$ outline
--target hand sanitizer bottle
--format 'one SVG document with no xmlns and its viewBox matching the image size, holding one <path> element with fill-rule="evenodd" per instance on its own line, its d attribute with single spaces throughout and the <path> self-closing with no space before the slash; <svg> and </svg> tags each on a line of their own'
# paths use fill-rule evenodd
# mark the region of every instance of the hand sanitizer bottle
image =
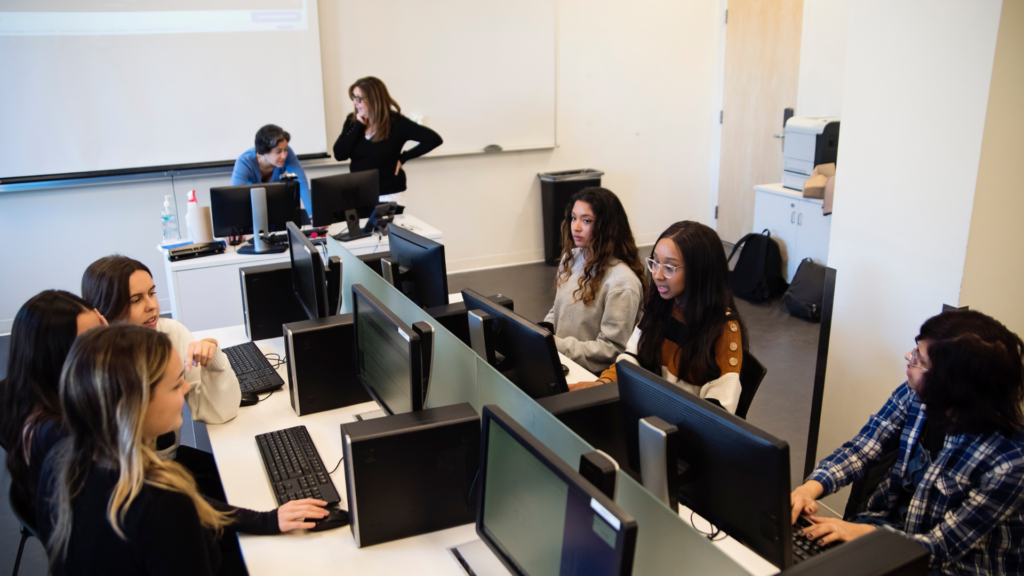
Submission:
<svg viewBox="0 0 1024 576">
<path fill-rule="evenodd" d="M 162 237 L 162 242 L 166 244 L 180 240 L 180 236 L 177 218 L 172 202 L 172 197 L 168 195 L 164 199 L 163 208 L 161 215 Z"/>
</svg>

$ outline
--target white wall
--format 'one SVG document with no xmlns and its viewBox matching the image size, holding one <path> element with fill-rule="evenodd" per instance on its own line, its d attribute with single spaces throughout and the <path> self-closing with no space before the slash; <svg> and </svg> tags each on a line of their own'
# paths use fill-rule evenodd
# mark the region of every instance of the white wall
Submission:
<svg viewBox="0 0 1024 576">
<path fill-rule="evenodd" d="M 621 195 L 639 244 L 650 243 L 672 222 L 688 218 L 708 222 L 712 128 L 717 119 L 714 98 L 720 27 L 718 2 L 699 0 L 643 0 L 629 4 L 612 1 L 560 0 L 558 13 L 557 116 L 558 149 L 546 151 L 416 160 L 409 165 L 408 209 L 445 232 L 449 271 L 542 260 L 542 245 L 538 172 L 591 167 L 607 172 L 602 184 Z M 0 333 L 6 332 L 17 309 L 30 295 L 52 286 L 77 290 L 82 270 L 96 257 L 117 251 L 140 259 L 153 269 L 159 292 L 167 294 L 161 259 L 153 248 L 160 238 L 157 221 L 163 194 L 171 194 L 171 183 L 144 184 L 129 182 L 98 186 L 0 193 L 0 239 L 8 240 L 2 267 L 8 280 L 0 284 Z M 227 183 L 227 173 L 175 179 L 173 186 L 181 209 L 185 191 L 196 187 L 202 199 L 210 186 Z M 53 235 L 41 257 L 8 248 L 43 231 Z M 346 170 L 340 166 L 308 170 L 310 177 Z M 337 32 L 321 29 L 322 38 Z M 325 85 L 333 72 L 325 68 Z M 340 103 L 326 102 L 328 110 Z"/>
<path fill-rule="evenodd" d="M 847 38 L 852 0 L 804 0 L 800 67 L 797 104 L 795 111 L 796 116 L 841 116 L 846 62 Z"/>
<path fill-rule="evenodd" d="M 909 350 L 922 322 L 941 311 L 942 304 L 958 303 L 969 233 L 1001 4 L 1000 0 L 903 0 L 862 0 L 851 6 L 842 105 L 843 118 L 841 160 L 839 164 L 828 262 L 838 273 L 818 451 L 819 459 L 852 437 L 905 377 L 904 353 Z"/>
</svg>

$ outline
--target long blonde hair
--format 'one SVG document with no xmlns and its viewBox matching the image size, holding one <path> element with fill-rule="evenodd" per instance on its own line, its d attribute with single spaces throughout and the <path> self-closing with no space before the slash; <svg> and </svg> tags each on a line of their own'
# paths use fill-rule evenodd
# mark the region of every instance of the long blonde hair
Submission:
<svg viewBox="0 0 1024 576">
<path fill-rule="evenodd" d="M 215 510 L 201 497 L 191 474 L 179 463 L 162 461 L 153 450 L 153 440 L 143 440 L 143 422 L 153 389 L 162 378 L 172 357 L 172 344 L 165 334 L 140 326 L 118 325 L 93 329 L 79 337 L 69 353 L 60 377 L 60 403 L 69 435 L 55 452 L 53 507 L 55 511 L 54 528 L 47 545 L 52 568 L 65 560 L 74 520 L 72 510 L 73 500 L 81 491 L 92 469 L 99 464 L 119 471 L 119 477 L 108 504 L 108 521 L 117 535 L 126 540 L 122 527 L 131 504 L 145 485 L 187 495 L 195 506 L 201 524 L 219 534 L 231 520 L 230 515 Z"/>
<path fill-rule="evenodd" d="M 390 133 L 391 121 L 393 117 L 401 114 L 401 109 L 399 105 L 390 95 L 385 84 L 378 78 L 371 76 L 356 80 L 349 88 L 349 97 L 354 98 L 354 88 L 359 87 L 370 108 L 370 122 L 375 131 L 371 138 L 371 142 L 379 142 L 387 139 Z"/>
</svg>

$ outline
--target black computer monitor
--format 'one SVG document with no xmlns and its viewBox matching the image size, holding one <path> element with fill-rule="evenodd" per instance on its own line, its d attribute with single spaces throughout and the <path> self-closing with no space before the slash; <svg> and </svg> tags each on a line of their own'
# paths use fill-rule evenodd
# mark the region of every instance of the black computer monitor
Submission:
<svg viewBox="0 0 1024 576">
<path fill-rule="evenodd" d="M 637 523 L 633 518 L 496 405 L 486 405 L 482 410 L 480 492 L 478 498 L 476 531 L 484 542 L 513 574 L 557 574 L 561 576 L 626 576 L 631 574 L 636 545 Z"/>
<path fill-rule="evenodd" d="M 288 222 L 286 226 L 288 236 L 293 288 L 296 296 L 310 320 L 328 317 L 328 300 L 324 265 L 320 254 L 318 250 L 293 222 Z"/>
<path fill-rule="evenodd" d="M 422 410 L 427 396 L 432 360 L 433 334 L 431 325 L 425 322 L 416 322 L 410 327 L 361 285 L 352 285 L 355 340 L 356 368 L 357 376 L 364 387 L 387 415 L 397 414 Z"/>
<path fill-rule="evenodd" d="M 424 308 L 449 304 L 447 277 L 443 245 L 398 226 L 390 223 L 389 228 L 390 255 L 382 265 L 384 278 L 401 291 L 414 302 Z"/>
<path fill-rule="evenodd" d="M 471 344 L 474 350 L 532 398 L 536 399 L 567 392 L 568 388 L 552 333 L 470 289 L 465 289 L 462 293 L 469 320 Z"/>
<path fill-rule="evenodd" d="M 630 362 L 621 361 L 616 364 L 618 388 L 626 436 L 629 465 L 636 471 L 640 470 L 638 428 L 640 419 L 656 416 L 679 429 L 679 503 L 686 506 L 779 568 L 792 566 L 789 449 L 788 443 L 776 438 L 741 419 Z"/>
<path fill-rule="evenodd" d="M 379 183 L 378 170 L 373 170 L 354 172 L 312 179 L 310 183 L 312 222 L 314 226 L 327 226 L 334 223 L 346 221 L 346 211 L 355 210 L 360 217 L 366 217 L 378 203 L 379 193 Z"/>
<path fill-rule="evenodd" d="M 287 182 L 269 183 L 210 188 L 213 231 L 215 237 L 239 236 L 253 233 L 253 216 L 250 192 L 251 188 L 265 188 L 268 222 L 268 232 L 284 231 L 287 222 L 293 222 L 301 227 L 301 221 L 296 216 L 296 202 Z"/>
</svg>

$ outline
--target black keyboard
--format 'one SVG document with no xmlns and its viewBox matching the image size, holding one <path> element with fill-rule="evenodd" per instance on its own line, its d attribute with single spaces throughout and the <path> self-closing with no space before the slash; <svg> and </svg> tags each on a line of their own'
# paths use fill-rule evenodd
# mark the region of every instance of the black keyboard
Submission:
<svg viewBox="0 0 1024 576">
<path fill-rule="evenodd" d="M 816 541 L 812 541 L 801 535 L 797 534 L 798 529 L 802 530 L 814 524 L 808 520 L 801 516 L 794 527 L 792 538 L 793 562 L 794 565 L 831 549 L 841 544 L 840 542 L 834 542 L 823 546 L 819 546 Z"/>
<path fill-rule="evenodd" d="M 284 385 L 284 381 L 256 345 L 250 341 L 239 345 L 225 348 L 223 350 L 227 356 L 240 384 L 241 391 L 259 394 L 278 389 Z"/>
<path fill-rule="evenodd" d="M 304 425 L 292 428 L 257 435 L 256 439 L 266 472 L 279 505 L 295 500 L 306 498 L 314 498 L 326 501 L 330 505 L 340 502 L 340 497 Z"/>
</svg>

